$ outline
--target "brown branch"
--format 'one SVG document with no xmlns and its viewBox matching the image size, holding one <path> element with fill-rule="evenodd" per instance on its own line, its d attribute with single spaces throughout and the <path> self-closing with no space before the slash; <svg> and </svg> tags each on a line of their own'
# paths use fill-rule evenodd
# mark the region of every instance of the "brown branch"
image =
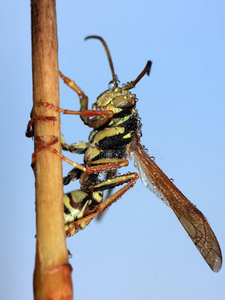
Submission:
<svg viewBox="0 0 225 300">
<path fill-rule="evenodd" d="M 34 166 L 36 194 L 36 212 L 37 216 L 36 223 L 37 229 L 36 258 L 34 276 L 34 296 L 36 300 L 45 299 L 72 299 L 71 267 L 68 263 L 68 253 L 66 248 L 63 215 L 63 210 L 62 167 L 61 160 L 55 155 L 46 149 L 39 152 L 36 157 Z M 60 137 L 60 117 L 58 112 L 48 110 L 37 105 L 38 101 L 43 100 L 59 106 L 58 52 L 56 21 L 55 0 L 31 0 L 32 36 L 32 58 L 33 80 L 33 116 L 56 116 L 57 122 L 34 119 L 34 131 L 35 151 L 39 146 L 40 136 L 45 142 L 49 142 L 55 137 Z M 60 152 L 60 144 L 59 142 L 53 146 Z"/>
</svg>

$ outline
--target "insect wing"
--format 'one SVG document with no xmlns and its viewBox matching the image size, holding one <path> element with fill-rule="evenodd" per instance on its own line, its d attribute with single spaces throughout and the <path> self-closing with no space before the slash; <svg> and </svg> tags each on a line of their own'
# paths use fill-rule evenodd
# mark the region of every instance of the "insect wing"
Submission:
<svg viewBox="0 0 225 300">
<path fill-rule="evenodd" d="M 196 246 L 207 263 L 214 272 L 218 272 L 222 265 L 222 256 L 219 244 L 206 218 L 181 192 L 163 172 L 148 155 L 144 149 L 139 143 L 133 148 L 131 149 L 130 156 L 134 158 L 135 167 L 139 170 L 140 177 L 145 186 L 158 196 L 164 203 L 171 207 L 184 228 Z"/>
</svg>

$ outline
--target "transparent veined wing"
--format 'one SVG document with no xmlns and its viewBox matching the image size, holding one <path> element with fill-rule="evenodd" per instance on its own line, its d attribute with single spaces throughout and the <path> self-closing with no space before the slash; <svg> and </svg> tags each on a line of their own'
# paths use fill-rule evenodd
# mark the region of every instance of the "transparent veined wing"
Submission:
<svg viewBox="0 0 225 300">
<path fill-rule="evenodd" d="M 129 146 L 129 154 L 130 158 L 134 158 L 134 163 L 138 170 L 141 179 L 145 186 L 158 196 L 162 201 L 172 209 L 188 234 L 207 263 L 214 272 L 218 272 L 221 268 L 222 264 L 222 256 L 219 244 L 216 237 L 204 215 L 189 201 L 173 183 L 156 164 L 148 155 L 142 145 L 137 140 Z"/>
</svg>

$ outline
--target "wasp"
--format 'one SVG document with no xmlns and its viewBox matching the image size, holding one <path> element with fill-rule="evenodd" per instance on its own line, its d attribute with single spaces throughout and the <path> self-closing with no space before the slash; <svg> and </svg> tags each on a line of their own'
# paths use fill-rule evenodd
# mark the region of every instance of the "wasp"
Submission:
<svg viewBox="0 0 225 300">
<path fill-rule="evenodd" d="M 204 215 L 189 201 L 157 165 L 141 144 L 141 124 L 136 107 L 137 98 L 131 91 L 145 74 L 150 75 L 151 61 L 147 62 L 146 66 L 136 79 L 119 87 L 119 82 L 115 72 L 110 53 L 106 43 L 101 36 L 89 36 L 85 39 L 94 38 L 100 40 L 105 49 L 112 74 L 112 80 L 110 84 L 110 88 L 101 94 L 93 105 L 91 110 L 88 109 L 88 98 L 82 90 L 78 87 L 74 81 L 65 76 L 60 71 L 60 76 L 66 84 L 76 92 L 80 100 L 80 111 L 65 110 L 54 106 L 47 102 L 40 101 L 40 105 L 45 106 L 50 109 L 54 109 L 63 113 L 79 115 L 84 123 L 93 129 L 89 136 L 88 142 L 73 143 L 68 145 L 63 137 L 61 138 L 62 149 L 73 153 L 84 154 L 84 164 L 80 165 L 71 161 L 51 148 L 50 144 L 42 146 L 40 151 L 46 148 L 55 153 L 67 162 L 71 163 L 74 167 L 64 179 L 64 184 L 68 184 L 72 180 L 80 179 L 81 189 L 64 195 L 64 217 L 67 236 L 75 234 L 79 229 L 83 229 L 93 218 L 99 215 L 134 185 L 139 176 L 137 173 L 133 173 L 115 176 L 117 169 L 129 164 L 127 159 L 134 159 L 134 163 L 139 172 L 140 177 L 144 185 L 159 197 L 165 204 L 171 208 L 197 248 L 207 263 L 213 271 L 218 272 L 222 265 L 222 256 L 219 244 L 216 237 Z M 112 189 L 126 183 L 121 189 L 109 196 L 103 202 L 103 191 Z M 107 178 L 102 181 L 98 180 L 103 173 L 107 173 Z"/>
</svg>

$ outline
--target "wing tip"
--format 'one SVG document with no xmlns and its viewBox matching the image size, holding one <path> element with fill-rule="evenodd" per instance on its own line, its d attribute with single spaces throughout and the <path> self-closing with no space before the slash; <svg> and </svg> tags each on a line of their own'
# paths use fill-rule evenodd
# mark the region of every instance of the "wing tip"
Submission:
<svg viewBox="0 0 225 300">
<path fill-rule="evenodd" d="M 212 270 L 213 271 L 217 273 L 218 272 L 219 272 L 222 266 L 222 257 L 221 259 L 219 258 L 215 259 L 215 260 L 212 266 L 210 264 L 210 266 Z"/>
</svg>

